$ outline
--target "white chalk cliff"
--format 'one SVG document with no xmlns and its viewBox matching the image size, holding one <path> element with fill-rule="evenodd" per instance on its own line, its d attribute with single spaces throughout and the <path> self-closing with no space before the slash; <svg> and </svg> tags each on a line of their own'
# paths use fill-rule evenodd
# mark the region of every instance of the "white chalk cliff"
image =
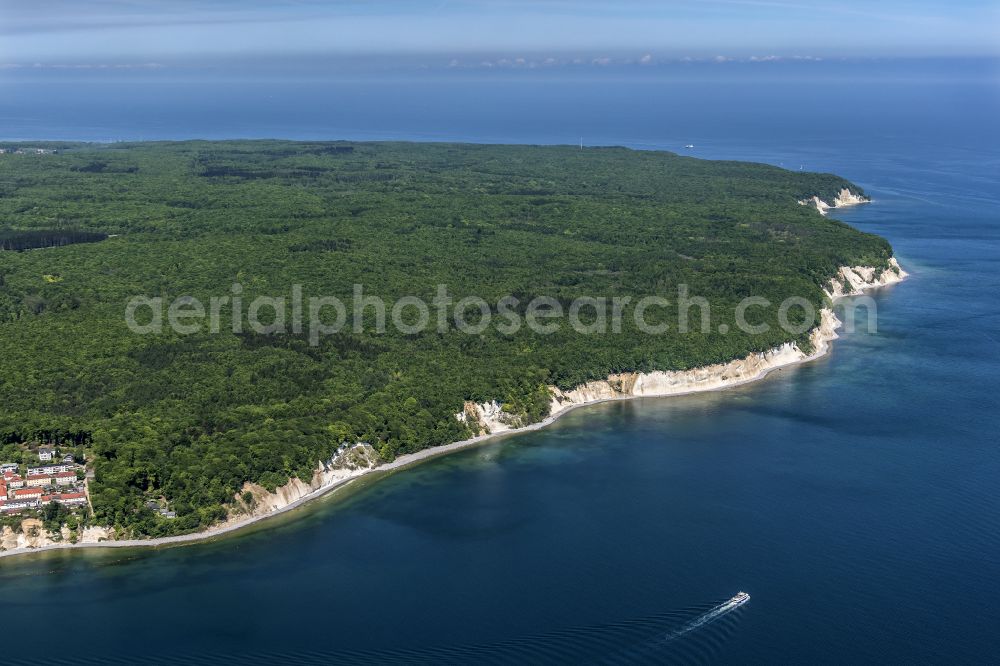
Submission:
<svg viewBox="0 0 1000 666">
<path fill-rule="evenodd" d="M 835 196 L 832 202 L 828 202 L 817 196 L 797 201 L 800 205 L 811 206 L 815 207 L 821 214 L 826 215 L 828 210 L 832 208 L 840 208 L 852 206 L 870 202 L 871 199 L 855 193 L 847 188 L 842 188 L 840 192 Z"/>
<path fill-rule="evenodd" d="M 275 512 L 318 492 L 353 478 L 367 473 L 380 464 L 379 456 L 373 447 L 365 442 L 352 445 L 342 445 L 329 461 L 319 463 L 310 481 L 306 482 L 298 478 L 293 478 L 286 484 L 277 488 L 272 492 L 257 484 L 247 482 L 235 497 L 232 512 L 237 519 L 248 516 L 260 516 Z M 248 503 L 246 492 L 251 499 Z"/>
<path fill-rule="evenodd" d="M 477 403 L 467 400 L 462 411 L 455 416 L 460 422 L 469 424 L 477 435 L 496 433 L 512 430 L 524 425 L 520 418 L 504 411 L 501 404 L 495 400 L 482 403 Z"/>
<path fill-rule="evenodd" d="M 820 323 L 810 333 L 811 353 L 806 353 L 794 343 L 787 343 L 771 350 L 723 363 L 679 371 L 655 371 L 647 373 L 623 373 L 610 375 L 606 379 L 588 382 L 567 391 L 551 386 L 550 419 L 572 407 L 606 401 L 638 397 L 666 396 L 721 389 L 753 381 L 778 368 L 820 357 L 828 352 L 830 342 L 838 337 L 836 331 L 842 325 L 831 308 L 823 308 L 820 312 Z M 885 269 L 860 266 L 841 267 L 824 291 L 831 300 L 846 296 L 859 295 L 866 290 L 894 284 L 907 276 L 893 257 Z M 516 428 L 517 417 L 503 412 L 498 403 L 494 401 L 480 404 L 466 403 L 465 410 L 456 416 L 460 421 L 477 424 L 472 429 L 477 433 L 495 433 Z"/>
<path fill-rule="evenodd" d="M 899 265 L 894 257 L 889 259 L 889 267 L 884 269 L 878 269 L 863 266 L 843 267 L 839 269 L 836 277 L 832 279 L 825 290 L 828 296 L 832 299 L 848 296 L 858 295 L 866 290 L 880 287 L 896 283 L 904 279 L 908 275 Z"/>
</svg>

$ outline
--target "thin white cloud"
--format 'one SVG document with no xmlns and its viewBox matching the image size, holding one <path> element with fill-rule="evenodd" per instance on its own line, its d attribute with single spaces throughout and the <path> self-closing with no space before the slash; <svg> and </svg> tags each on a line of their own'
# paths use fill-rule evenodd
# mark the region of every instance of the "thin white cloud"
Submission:
<svg viewBox="0 0 1000 666">
<path fill-rule="evenodd" d="M 376 3 L 353 0 L 244 0 L 238 3 L 217 0 L 49 0 L 0 0 L 0 59 L 33 59 L 59 61 L 127 60 L 277 54 L 392 54 L 446 52 L 616 52 L 630 49 L 649 50 L 661 57 L 688 52 L 704 58 L 714 51 L 741 53 L 792 53 L 807 49 L 827 55 L 958 54 L 1000 52 L 998 3 L 954 3 L 943 13 L 940 2 L 892 0 L 877 4 L 866 0 L 673 0 L 668 2 L 649 0 L 471 0 L 386 0 Z"/>
<path fill-rule="evenodd" d="M 449 69 L 542 69 L 591 67 L 595 68 L 666 67 L 686 63 L 723 64 L 734 63 L 761 64 L 785 62 L 814 63 L 822 62 L 823 58 L 810 55 L 753 55 L 749 56 L 729 55 L 700 56 L 690 55 L 678 57 L 654 57 L 650 52 L 637 56 L 622 55 L 615 57 L 600 54 L 584 58 L 546 55 L 542 54 L 534 57 L 511 55 L 497 57 L 493 59 L 463 59 L 459 57 L 445 58 L 436 65 L 427 65 L 431 68 L 444 66 Z"/>
<path fill-rule="evenodd" d="M 42 69 L 65 70 L 119 70 L 142 69 L 161 69 L 167 66 L 161 63 L 65 63 L 35 62 L 33 63 L 0 63 L 0 69 L 28 69 L 37 70 Z"/>
</svg>

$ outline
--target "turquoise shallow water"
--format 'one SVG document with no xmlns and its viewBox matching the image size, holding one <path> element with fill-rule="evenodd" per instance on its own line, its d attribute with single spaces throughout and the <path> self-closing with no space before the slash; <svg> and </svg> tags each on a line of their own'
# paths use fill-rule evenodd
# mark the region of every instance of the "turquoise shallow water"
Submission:
<svg viewBox="0 0 1000 666">
<path fill-rule="evenodd" d="M 53 621 L 85 642 L 72 660 L 251 660 L 409 662 L 730 661 L 747 662 L 991 662 L 1000 646 L 1000 464 L 999 417 L 1000 144 L 989 110 L 998 111 L 995 85 L 894 81 L 860 90 L 854 86 L 744 88 L 731 124 L 698 117 L 696 100 L 718 105 L 718 96 L 692 84 L 681 92 L 621 84 L 614 92 L 633 113 L 630 124 L 605 114 L 607 142 L 669 148 L 683 126 L 702 157 L 759 160 L 841 173 L 868 188 L 876 203 L 836 214 L 838 218 L 891 239 L 911 279 L 876 294 L 879 332 L 847 335 L 824 360 L 774 373 L 762 382 L 718 393 L 600 405 L 574 411 L 544 431 L 520 435 L 420 465 L 251 533 L 210 544 L 157 551 L 62 553 L 0 562 L 4 636 L 6 660 L 31 660 L 37 651 L 24 639 Z M 536 111 L 519 126 L 484 112 L 455 125 L 455 136 L 535 140 L 547 132 L 553 142 L 565 117 L 598 126 L 607 90 L 598 87 L 560 102 L 555 94 L 537 100 L 523 87 L 518 108 Z M 698 619 L 741 589 L 753 596 L 743 608 L 699 626 Z M 176 134 L 198 134 L 195 109 L 183 107 Z M 447 106 L 445 93 L 425 101 L 427 114 Z"/>
</svg>

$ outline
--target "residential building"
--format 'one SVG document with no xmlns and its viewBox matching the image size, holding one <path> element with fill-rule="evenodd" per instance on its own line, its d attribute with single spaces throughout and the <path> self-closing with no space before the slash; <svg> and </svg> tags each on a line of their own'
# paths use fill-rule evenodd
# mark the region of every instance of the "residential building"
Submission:
<svg viewBox="0 0 1000 666">
<path fill-rule="evenodd" d="M 33 487 L 40 487 L 38 488 L 46 487 L 52 484 L 52 476 L 48 475 L 28 475 L 26 478 L 26 486 L 30 488 Z"/>
<path fill-rule="evenodd" d="M 77 480 L 76 472 L 70 471 L 55 473 L 54 478 L 57 485 L 61 486 L 74 485 Z"/>
<path fill-rule="evenodd" d="M 54 455 L 54 450 L 44 447 L 38 449 L 38 456 L 39 460 L 44 462 L 51 461 Z"/>
<path fill-rule="evenodd" d="M 68 492 L 64 493 L 56 493 L 49 495 L 43 495 L 40 499 L 41 505 L 46 505 L 54 501 L 67 506 L 72 506 L 81 505 L 86 503 L 86 494 L 82 492 Z"/>
<path fill-rule="evenodd" d="M 24 487 L 24 481 L 17 473 L 7 472 L 3 474 L 3 478 L 8 488 L 15 489 Z"/>
<path fill-rule="evenodd" d="M 69 493 L 62 493 L 59 497 L 60 503 L 67 505 L 79 505 L 86 504 L 87 501 L 86 494 L 82 492 L 73 492 Z"/>
<path fill-rule="evenodd" d="M 48 475 L 53 475 L 60 472 L 72 471 L 76 469 L 76 464 L 71 464 L 59 463 L 61 464 L 46 465 L 44 466 L 28 467 L 28 475 L 39 475 L 43 474 Z"/>
<path fill-rule="evenodd" d="M 14 512 L 26 509 L 36 508 L 41 505 L 39 499 L 11 499 L 9 500 L 0 500 L 0 512 Z"/>
<path fill-rule="evenodd" d="M 32 487 L 30 488 L 22 488 L 14 490 L 11 494 L 12 499 L 37 499 L 41 497 L 44 491 L 39 487 Z"/>
<path fill-rule="evenodd" d="M 18 463 L 10 462 L 5 463 L 0 463 L 0 474 L 7 472 L 12 472 L 16 473 L 19 467 Z"/>
</svg>

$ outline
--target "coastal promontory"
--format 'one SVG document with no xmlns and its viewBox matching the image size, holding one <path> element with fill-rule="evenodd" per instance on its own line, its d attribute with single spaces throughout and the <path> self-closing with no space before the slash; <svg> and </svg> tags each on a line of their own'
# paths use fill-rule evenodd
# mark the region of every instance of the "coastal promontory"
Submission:
<svg viewBox="0 0 1000 666">
<path fill-rule="evenodd" d="M 3 513 L 5 548 L 37 542 L 15 536 L 32 510 L 56 529 L 48 542 L 175 537 L 266 514 L 327 486 L 439 447 L 502 430 L 538 425 L 574 404 L 639 395 L 666 395 L 739 383 L 823 352 L 833 335 L 831 300 L 903 277 L 887 241 L 819 213 L 869 199 L 863 189 L 839 176 L 609 147 L 265 141 L 57 144 L 0 155 L 0 456 L 21 477 L 43 449 L 66 450 L 77 466 L 87 500 L 64 514 L 33 505 Z"/>
</svg>

